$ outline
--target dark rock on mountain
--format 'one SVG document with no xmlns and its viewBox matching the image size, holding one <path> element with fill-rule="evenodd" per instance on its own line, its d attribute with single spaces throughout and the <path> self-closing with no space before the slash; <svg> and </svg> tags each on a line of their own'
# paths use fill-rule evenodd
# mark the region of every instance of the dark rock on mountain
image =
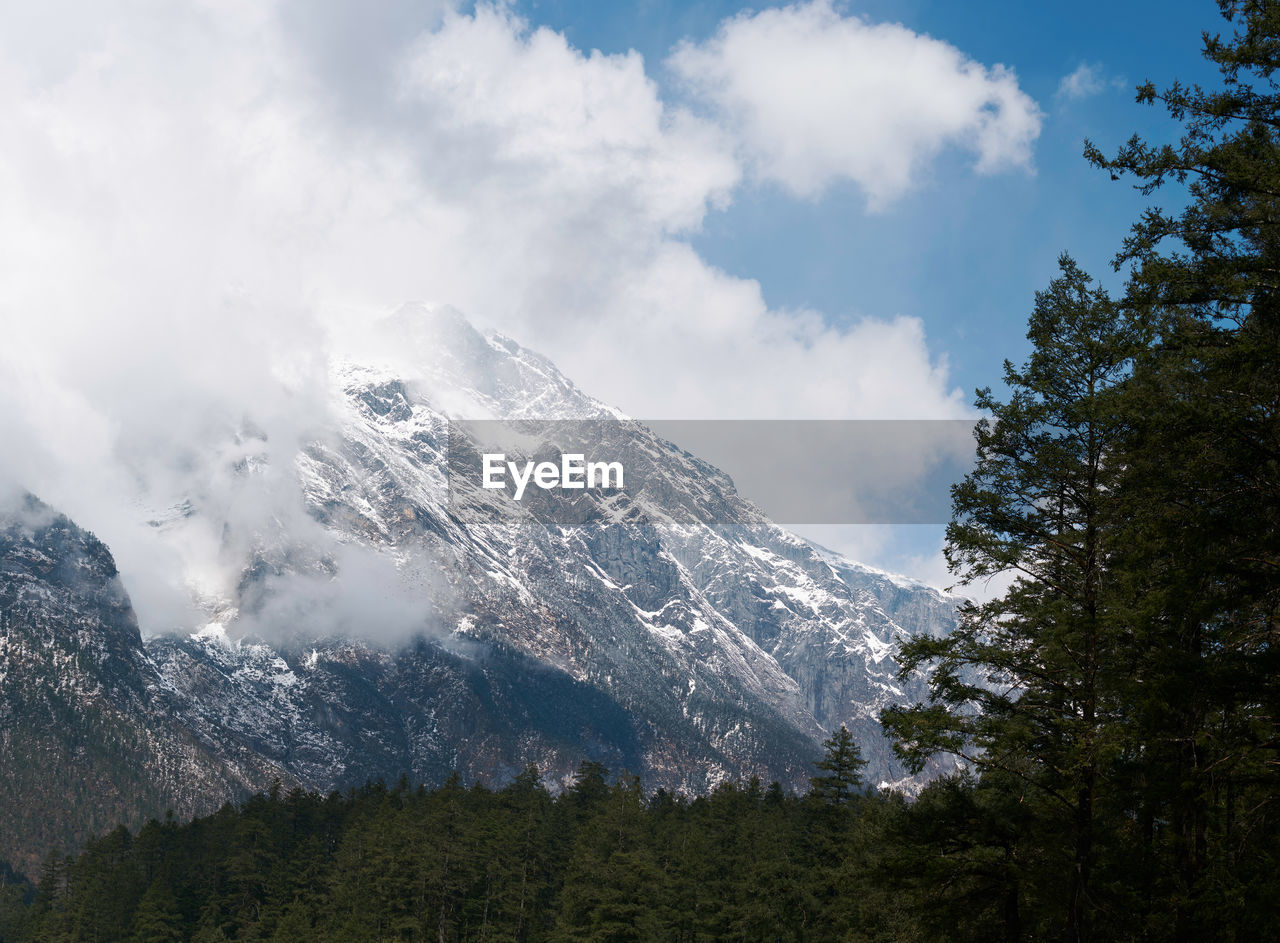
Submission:
<svg viewBox="0 0 1280 943">
<path fill-rule="evenodd" d="M 170 810 L 186 817 L 215 808 L 226 800 L 263 787 L 282 773 L 252 754 L 221 753 L 181 722 L 142 643 L 137 622 L 109 551 L 100 541 L 28 494 L 0 513 L 0 798 L 0 857 L 31 873 L 45 851 L 76 848 L 87 838 L 124 822 L 134 824 Z"/>
</svg>

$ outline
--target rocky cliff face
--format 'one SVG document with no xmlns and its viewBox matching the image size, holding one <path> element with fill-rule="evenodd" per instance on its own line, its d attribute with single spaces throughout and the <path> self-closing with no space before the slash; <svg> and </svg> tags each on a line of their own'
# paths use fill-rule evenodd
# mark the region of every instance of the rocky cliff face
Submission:
<svg viewBox="0 0 1280 943">
<path fill-rule="evenodd" d="M 205 600 L 209 622 L 190 636 L 156 635 L 144 644 L 105 547 L 37 503 L 5 520 L 0 608 L 5 728 L 11 819 L 28 817 L 51 782 L 112 798 L 72 830 L 81 835 L 165 806 L 185 814 L 273 779 L 328 791 L 376 777 L 439 781 L 452 771 L 500 783 L 534 762 L 553 780 L 565 780 L 584 757 L 641 774 L 647 786 L 701 792 L 726 779 L 755 776 L 803 789 L 826 732 L 846 723 L 860 742 L 873 783 L 905 781 L 874 719 L 887 703 L 920 699 L 922 689 L 896 681 L 892 647 L 911 631 L 950 632 L 957 600 L 924 585 L 869 569 L 790 535 L 737 495 L 729 477 L 580 391 L 549 362 L 502 336 L 483 336 L 452 311 L 410 307 L 389 323 L 399 360 L 335 364 L 330 422 L 283 464 L 278 449 L 255 456 L 252 433 L 228 474 L 288 481 L 301 513 L 266 515 L 251 535 L 233 591 Z M 630 481 L 624 490 L 531 491 L 518 503 L 464 475 L 499 434 L 529 457 L 574 449 L 623 461 Z M 219 512 L 195 494 L 157 527 L 174 532 Z M 43 848 L 72 832 L 27 830 Z M 498 419 L 498 423 L 459 423 L 458 417 Z"/>
<path fill-rule="evenodd" d="M 289 775 L 251 753 L 219 750 L 183 722 L 143 644 L 134 614 L 105 545 L 31 496 L 22 496 L 16 506 L 0 511 L 0 799 L 0 857 L 31 873 L 44 851 L 75 848 L 87 837 L 123 822 L 134 824 L 169 810 L 187 816 L 216 808 L 221 802 Z"/>
</svg>

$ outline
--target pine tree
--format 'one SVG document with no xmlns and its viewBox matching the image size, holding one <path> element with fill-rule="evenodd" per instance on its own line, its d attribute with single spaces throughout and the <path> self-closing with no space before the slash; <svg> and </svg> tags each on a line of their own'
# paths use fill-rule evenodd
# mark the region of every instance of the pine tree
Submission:
<svg viewBox="0 0 1280 943">
<path fill-rule="evenodd" d="M 596 813 L 579 831 L 571 858 L 567 865 L 556 930 L 551 939 L 565 943 L 587 943 L 591 941 L 639 941 L 665 938 L 657 926 L 657 902 L 662 892 L 661 874 L 654 859 L 645 819 L 645 804 L 638 778 L 623 774 L 594 807 Z"/>
<path fill-rule="evenodd" d="M 308 908 L 299 901 L 294 901 L 285 910 L 276 925 L 271 939 L 273 943 L 310 943 L 316 939 L 316 935 Z"/>
<path fill-rule="evenodd" d="M 1037 819 L 1044 815 L 1043 803 L 1036 803 L 1029 793 L 1011 789 L 994 774 L 977 783 L 967 772 L 936 779 L 923 789 L 915 801 L 890 812 L 876 841 L 878 881 L 875 889 L 884 895 L 879 918 L 884 919 L 886 902 L 905 904 L 905 913 L 895 921 L 895 929 L 905 922 L 920 924 L 921 939 L 979 943 L 1001 940 L 1012 943 L 1025 939 L 1059 939 L 1061 932 L 1041 932 L 1034 891 L 1027 887 L 1038 878 L 1036 843 L 1032 839 Z"/>
<path fill-rule="evenodd" d="M 1085 154 L 1115 178 L 1130 177 L 1148 194 L 1168 185 L 1185 186 L 1188 201 L 1177 214 L 1151 208 L 1134 227 L 1116 263 L 1132 267 L 1127 303 L 1145 322 L 1153 341 L 1137 362 L 1129 396 L 1132 433 L 1121 458 L 1128 472 L 1120 494 L 1129 522 L 1121 561 L 1134 611 L 1132 700 L 1136 729 L 1126 751 L 1135 794 L 1130 813 L 1139 824 L 1151 893 L 1171 902 L 1177 939 L 1213 939 L 1276 925 L 1277 805 L 1280 796 L 1280 370 L 1280 3 L 1221 1 L 1218 6 L 1233 30 L 1229 37 L 1205 35 L 1204 55 L 1220 69 L 1222 84 L 1214 90 L 1176 84 L 1160 92 L 1148 81 L 1138 91 L 1139 102 L 1162 106 L 1186 128 L 1180 142 L 1155 147 L 1135 137 L 1110 159 L 1089 144 Z"/>
<path fill-rule="evenodd" d="M 15 872 L 8 862 L 0 860 L 0 943 L 14 943 L 21 938 L 34 890 L 27 881 Z"/>
<path fill-rule="evenodd" d="M 1047 802 L 1046 842 L 1065 847 L 1051 894 L 1066 891 L 1058 920 L 1072 941 L 1089 938 L 1093 905 L 1090 892 L 1098 802 L 1105 762 L 1119 722 L 1105 669 L 1115 644 L 1108 605 L 1106 562 L 1110 547 L 1109 502 L 1116 470 L 1111 459 L 1121 433 L 1112 399 L 1128 374 L 1136 336 L 1107 295 L 1067 256 L 1061 257 L 1059 277 L 1037 296 L 1027 335 L 1034 349 L 1022 369 L 1005 362 L 1005 381 L 1013 395 L 1002 403 L 987 389 L 978 391 L 977 407 L 992 416 L 977 423 L 977 466 L 953 491 L 953 522 L 948 526 L 946 554 L 951 570 L 968 582 L 1013 573 L 1014 584 L 998 599 L 962 609 L 962 625 L 949 637 L 916 636 L 900 653 L 903 675 L 929 667 L 930 704 L 887 710 L 881 718 L 907 763 L 917 771 L 936 753 L 951 753 L 980 772 L 986 785 L 1030 792 L 1033 803 Z"/>
<path fill-rule="evenodd" d="M 143 896 L 134 915 L 131 940 L 135 943 L 181 943 L 184 938 L 182 919 L 172 890 L 166 881 L 157 878 Z"/>
<path fill-rule="evenodd" d="M 816 767 L 825 774 L 810 778 L 811 795 L 827 804 L 838 805 L 849 802 L 863 787 L 861 772 L 866 763 L 846 726 L 842 724 L 839 730 L 823 742 L 825 753 L 823 758 L 815 763 Z"/>
</svg>

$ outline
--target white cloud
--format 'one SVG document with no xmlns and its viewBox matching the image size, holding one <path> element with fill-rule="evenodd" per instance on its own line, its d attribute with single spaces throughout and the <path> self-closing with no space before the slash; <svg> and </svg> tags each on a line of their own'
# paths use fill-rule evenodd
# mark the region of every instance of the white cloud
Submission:
<svg viewBox="0 0 1280 943">
<path fill-rule="evenodd" d="M 634 415 L 662 418 L 953 418 L 966 414 L 961 393 L 949 385 L 945 360 L 930 357 L 922 323 L 916 318 L 862 319 L 845 328 L 832 327 L 815 311 L 773 311 L 764 303 L 758 283 L 731 277 L 708 266 L 686 244 L 666 243 L 645 260 L 640 260 L 617 279 L 612 318 L 576 327 L 574 338 L 566 338 L 560 358 L 570 375 L 593 374 L 593 388 L 619 404 L 642 403 L 644 410 L 627 407 Z M 592 364 L 609 364 L 606 371 Z"/>
<path fill-rule="evenodd" d="M 1077 68 L 1061 79 L 1055 94 L 1057 98 L 1077 101 L 1097 95 L 1109 88 L 1120 90 L 1125 89 L 1126 83 L 1121 77 L 1108 79 L 1101 64 L 1082 62 Z"/>
<path fill-rule="evenodd" d="M 681 45 L 670 58 L 670 65 L 687 81 L 694 95 L 708 101 L 735 133 L 756 176 L 778 182 L 799 196 L 814 197 L 836 180 L 853 180 L 866 192 L 871 207 L 882 207 L 914 184 L 929 160 L 951 144 L 976 152 L 979 173 L 1031 165 L 1031 147 L 1040 130 L 1039 108 L 1019 87 L 1015 75 L 1001 64 L 986 68 L 950 45 L 895 24 L 873 24 L 857 17 L 842 17 L 828 0 L 807 3 L 740 15 L 725 22 L 710 41 Z"/>
<path fill-rule="evenodd" d="M 817 312 L 770 310 L 757 284 L 711 268 L 682 238 L 738 186 L 743 170 L 724 127 L 664 101 L 639 55 L 583 54 L 549 29 L 531 30 L 504 8 L 482 6 L 470 15 L 397 6 L 417 37 L 375 28 L 359 33 L 362 56 L 338 55 L 333 46 L 356 6 L 329 0 L 324 25 L 299 30 L 297 4 L 132 2 L 76 5 L 38 17 L 30 4 L 0 7 L 0 310 L 0 477 L 19 481 L 99 533 L 115 550 L 148 626 L 180 624 L 189 619 L 184 584 L 226 585 L 227 556 L 216 531 L 166 543 L 142 518 L 186 496 L 200 497 L 248 540 L 257 518 L 301 513 L 288 481 L 264 476 L 249 487 L 227 477 L 247 421 L 268 434 L 263 455 L 279 468 L 327 420 L 323 368 L 342 326 L 365 323 L 408 300 L 446 301 L 553 357 L 584 388 L 637 416 L 951 417 L 964 413 L 962 400 L 915 318 L 866 319 L 838 329 Z M 916 37 L 900 50 L 922 54 L 935 79 L 957 79 L 959 101 L 996 101 L 990 119 L 962 130 L 987 166 L 1021 157 L 1027 143 L 1009 123 L 1020 96 L 1011 77 L 967 63 L 949 47 Z M 870 119 L 862 126 L 901 151 L 900 140 Z M 830 158 L 822 141 L 811 141 L 819 165 Z M 779 13 L 813 19 L 826 7 Z M 931 64 L 938 56 L 958 64 L 950 74 Z M 723 37 L 753 22 L 735 19 Z M 907 59 L 904 82 L 920 71 Z M 908 146 L 917 163 L 927 146 Z"/>
<path fill-rule="evenodd" d="M 565 211 L 603 215 L 606 205 L 636 218 L 635 223 L 661 233 L 697 227 L 710 201 L 724 201 L 740 174 L 714 129 L 664 105 L 638 54 L 586 56 L 569 46 L 563 35 L 544 28 L 527 33 L 521 22 L 497 8 L 480 7 L 473 16 L 450 15 L 441 30 L 426 34 L 416 43 L 403 70 L 402 96 L 415 112 L 432 121 L 432 138 L 467 147 L 467 186 L 503 185 L 507 200 L 519 195 L 547 202 L 539 209 L 547 210 L 555 199 Z"/>
</svg>

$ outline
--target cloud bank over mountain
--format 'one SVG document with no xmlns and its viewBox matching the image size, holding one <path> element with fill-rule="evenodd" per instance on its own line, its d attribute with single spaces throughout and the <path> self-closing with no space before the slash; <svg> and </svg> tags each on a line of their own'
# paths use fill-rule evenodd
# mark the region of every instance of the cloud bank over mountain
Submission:
<svg viewBox="0 0 1280 943">
<path fill-rule="evenodd" d="M 126 572 L 168 572 L 141 520 L 196 493 L 240 516 L 295 506 L 286 483 L 259 475 L 250 495 L 222 469 L 292 453 L 327 420 L 326 363 L 388 311 L 409 298 L 445 302 L 545 352 L 589 392 L 635 415 L 678 417 L 958 417 L 965 405 L 917 317 L 890 312 L 837 325 L 828 312 L 770 309 L 757 282 L 720 271 L 699 256 L 688 237 L 756 177 L 811 196 L 832 178 L 855 179 L 878 206 L 910 187 L 945 146 L 974 149 L 979 171 L 1028 166 L 1036 111 L 1008 71 L 972 62 L 955 48 L 895 26 L 873 26 L 821 2 L 732 19 L 712 38 L 679 47 L 672 62 L 689 87 L 665 90 L 639 54 L 584 53 L 552 29 L 532 27 L 506 6 L 391 5 L 375 22 L 356 3 L 136 3 L 12 5 L 0 12 L 0 259 L 0 433 L 7 445 L 0 476 L 30 488 L 108 537 Z M 808 84 L 806 69 L 824 71 L 830 114 L 796 115 L 793 127 L 776 121 Z M 828 118 L 882 139 L 895 160 L 880 164 L 821 129 Z M 752 70 L 796 78 L 768 102 L 746 81 Z M 222 535 L 192 536 L 188 568 Z M 862 92 L 893 80 L 902 86 L 890 104 Z"/>
</svg>

